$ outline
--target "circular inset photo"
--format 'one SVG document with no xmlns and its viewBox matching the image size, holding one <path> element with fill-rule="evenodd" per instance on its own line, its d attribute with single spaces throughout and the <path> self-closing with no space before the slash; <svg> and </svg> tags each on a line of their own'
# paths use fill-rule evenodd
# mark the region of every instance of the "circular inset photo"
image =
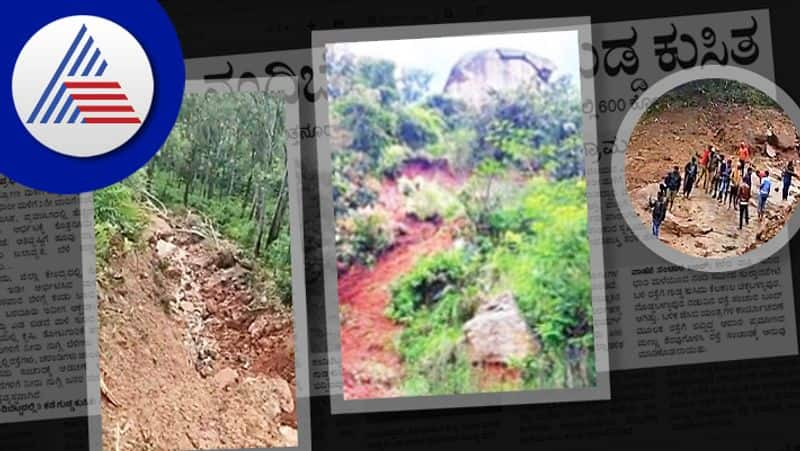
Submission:
<svg viewBox="0 0 800 451">
<path fill-rule="evenodd" d="M 633 212 L 641 223 L 633 228 L 648 235 L 651 249 L 662 244 L 690 258 L 672 262 L 689 264 L 711 259 L 726 259 L 750 254 L 780 235 L 800 202 L 800 138 L 792 118 L 776 100 L 788 98 L 775 85 L 771 94 L 751 84 L 728 78 L 700 78 L 678 84 L 657 94 L 628 131 L 621 129 L 628 138 L 624 154 L 615 155 L 614 159 L 624 158 L 624 190 Z M 763 248 L 755 260 L 742 260 L 726 269 L 738 269 L 768 256 Z M 614 186 L 619 200 L 620 186 Z M 669 251 L 663 256 L 676 255 Z"/>
</svg>

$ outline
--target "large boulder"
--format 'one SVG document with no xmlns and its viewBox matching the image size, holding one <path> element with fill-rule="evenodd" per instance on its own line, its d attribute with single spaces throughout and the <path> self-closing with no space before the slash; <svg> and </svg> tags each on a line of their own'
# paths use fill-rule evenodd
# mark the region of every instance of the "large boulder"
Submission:
<svg viewBox="0 0 800 451">
<path fill-rule="evenodd" d="M 555 64 L 551 61 L 528 52 L 510 49 L 499 49 L 495 48 L 469 53 L 463 56 L 453 67 L 444 88 L 445 94 L 463 101 L 468 105 L 479 110 L 488 99 L 491 91 L 502 91 L 516 88 L 524 84 L 531 84 L 538 89 L 550 82 L 551 76 L 556 69 Z"/>
<path fill-rule="evenodd" d="M 466 322 L 463 327 L 472 363 L 489 364 L 507 364 L 516 359 L 521 359 L 535 354 L 540 350 L 540 345 L 529 329 L 511 293 L 506 292 L 496 297 L 486 300 L 479 306 L 473 318 Z"/>
</svg>

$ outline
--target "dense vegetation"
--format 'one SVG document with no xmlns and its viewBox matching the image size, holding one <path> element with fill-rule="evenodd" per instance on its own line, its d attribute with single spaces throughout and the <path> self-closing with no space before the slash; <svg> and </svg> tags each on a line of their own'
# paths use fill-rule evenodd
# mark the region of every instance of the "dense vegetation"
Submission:
<svg viewBox="0 0 800 451">
<path fill-rule="evenodd" d="M 705 106 L 711 104 L 735 104 L 780 109 L 780 107 L 773 99 L 763 92 L 749 85 L 737 81 L 726 79 L 702 79 L 689 82 L 670 91 L 655 101 L 646 113 L 654 114 L 674 106 L 687 107 Z"/>
<path fill-rule="evenodd" d="M 507 363 L 522 370 L 525 388 L 550 388 L 586 386 L 595 384 L 584 163 L 581 135 L 580 96 L 572 79 L 560 78 L 542 91 L 528 85 L 492 94 L 492 99 L 477 112 L 455 98 L 427 92 L 430 75 L 420 71 L 398 71 L 390 61 L 328 52 L 332 123 L 337 131 L 333 140 L 334 196 L 337 225 L 337 252 L 340 268 L 355 264 L 370 266 L 397 241 L 391 216 L 377 201 L 385 180 L 395 179 L 405 197 L 405 214 L 417 220 L 458 225 L 456 247 L 418 260 L 413 270 L 395 278 L 386 315 L 405 326 L 396 348 L 405 362 L 405 391 L 411 394 L 449 394 L 477 391 L 474 374 L 465 353 L 462 328 L 481 302 L 509 289 L 543 350 L 526 360 Z M 467 179 L 459 190 L 402 175 L 403 164 L 414 161 L 443 166 Z"/>
<path fill-rule="evenodd" d="M 290 243 L 288 217 L 288 178 L 282 101 L 259 93 L 238 93 L 234 94 L 191 94 L 186 96 L 177 122 L 163 148 L 147 166 L 123 182 L 95 193 L 95 223 L 98 259 L 102 265 L 113 251 L 125 243 L 136 243 L 146 220 L 145 206 L 165 206 L 170 212 L 180 214 L 190 211 L 202 218 L 205 227 L 236 243 L 246 257 L 255 261 L 266 277 L 273 282 L 279 297 L 286 302 L 290 302 Z"/>
</svg>

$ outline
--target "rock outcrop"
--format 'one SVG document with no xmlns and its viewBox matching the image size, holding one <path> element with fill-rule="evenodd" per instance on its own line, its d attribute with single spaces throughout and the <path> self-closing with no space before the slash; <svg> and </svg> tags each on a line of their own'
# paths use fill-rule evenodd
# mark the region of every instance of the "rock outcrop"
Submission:
<svg viewBox="0 0 800 451">
<path fill-rule="evenodd" d="M 510 49 L 489 49 L 466 54 L 453 67 L 444 88 L 444 93 L 448 95 L 461 100 L 473 108 L 480 108 L 487 100 L 492 90 L 499 91 L 513 89 L 525 84 L 531 84 L 538 89 L 550 82 L 551 76 L 556 69 L 555 63 L 528 52 Z"/>
</svg>

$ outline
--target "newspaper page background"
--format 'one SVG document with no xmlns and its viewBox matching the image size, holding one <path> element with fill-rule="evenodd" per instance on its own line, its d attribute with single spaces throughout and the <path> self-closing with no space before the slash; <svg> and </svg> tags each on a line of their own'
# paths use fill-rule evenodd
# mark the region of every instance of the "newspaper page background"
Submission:
<svg viewBox="0 0 800 451">
<path fill-rule="evenodd" d="M 696 49 L 701 58 L 710 51 L 718 55 L 725 49 L 738 58 L 727 58 L 730 65 L 738 65 L 773 80 L 774 74 L 768 10 L 745 12 L 697 16 L 594 25 L 594 49 L 585 46 L 585 51 L 595 51 L 595 68 L 585 68 L 588 75 L 596 68 L 597 105 L 583 105 L 598 114 L 598 142 L 595 150 L 600 161 L 602 222 L 604 234 L 610 359 L 612 370 L 797 354 L 797 344 L 791 272 L 791 258 L 788 244 L 772 257 L 748 268 L 733 272 L 711 273 L 694 271 L 671 264 L 649 250 L 632 234 L 614 199 L 612 177 L 623 177 L 611 167 L 611 152 L 625 152 L 614 145 L 619 124 L 630 108 L 646 108 L 654 99 L 648 99 L 645 88 L 681 68 L 667 55 L 661 55 L 664 46 L 655 43 L 674 35 L 675 58 L 690 59 Z M 708 29 L 718 37 L 716 45 L 708 49 L 703 43 Z M 766 313 L 763 304 L 768 304 L 773 322 L 763 327 L 758 323 Z M 755 46 L 744 46 L 751 39 Z M 697 42 L 693 48 L 688 41 Z"/>
<path fill-rule="evenodd" d="M 410 443 L 430 443 L 434 448 L 484 449 L 489 446 L 556 445 L 579 448 L 606 445 L 598 439 L 613 438 L 616 447 L 667 449 L 686 447 L 688 438 L 696 448 L 707 447 L 706 439 L 730 449 L 782 450 L 795 448 L 800 442 L 791 436 L 793 417 L 800 409 L 800 395 L 796 375 L 800 373 L 800 359 L 791 357 L 667 367 L 671 360 L 663 356 L 641 359 L 636 352 L 611 358 L 612 369 L 630 368 L 612 375 L 612 401 L 585 404 L 496 408 L 444 413 L 417 412 L 405 415 L 345 415 L 333 417 L 326 413 L 326 397 L 319 396 L 313 414 L 315 445 L 325 448 L 374 449 L 406 449 Z M 0 440 L 11 449 L 84 449 L 86 425 L 84 418 L 65 419 L 42 435 L 39 423 L 20 423 L 45 418 L 16 412 L 3 418 L 16 422 L 1 429 Z M 308 287 L 311 355 L 326 359 L 324 316 L 321 297 L 318 209 L 314 215 L 315 190 L 304 189 Z M 231 79 L 251 71 L 262 76 L 266 65 L 276 61 L 307 80 L 313 77 L 310 49 L 188 60 L 187 68 L 190 78 L 227 72 L 226 60 L 233 60 Z M 633 297 L 633 286 L 634 270 L 669 265 L 648 259 L 633 264 L 623 259 L 629 255 L 618 250 L 606 261 L 609 316 L 618 318 L 609 324 L 609 337 L 613 342 L 615 326 L 619 344 L 631 339 L 626 334 L 636 323 L 624 327 L 624 315 L 633 307 L 620 305 Z M 745 29 L 751 25 L 748 17 L 755 16 L 759 24 L 755 37 L 760 49 L 757 61 L 744 67 L 771 78 L 772 62 L 769 14 L 765 11 L 698 16 L 692 32 L 699 43 L 699 24 L 714 26 L 720 39 L 729 39 L 728 26 Z M 331 22 L 374 26 L 398 22 L 397 6 L 385 5 L 368 10 L 360 6 L 344 6 L 334 10 L 303 11 L 302 15 L 315 14 L 318 24 Z M 489 13 L 510 18 L 518 13 L 485 3 L 437 8 L 406 6 L 405 21 L 474 20 Z M 19 237 L 13 227 L 31 225 L 0 220 L 0 244 L 2 288 L 20 285 L 8 263 L 9 250 Z M 593 42 L 630 38 L 630 29 L 647 22 L 658 26 L 657 35 L 669 34 L 673 22 L 680 31 L 691 17 L 615 23 L 608 36 L 595 36 Z M 779 288 L 784 306 L 792 306 L 788 247 L 765 264 L 767 273 L 777 262 L 781 272 L 762 279 Z M 797 351 L 793 315 L 785 310 L 788 319 L 787 334 L 778 341 L 779 352 L 756 352 L 752 356 L 791 355 Z M 603 211 L 609 232 L 605 246 L 631 245 L 631 234 L 612 230 L 615 223 L 625 229 L 623 219 Z M 303 173 L 305 187 L 315 185 L 314 137 L 304 138 Z M 637 45 L 645 45 L 639 59 L 653 63 L 652 38 L 639 34 Z M 313 108 L 301 102 L 301 115 L 308 134 L 317 133 L 313 125 Z M 62 409 L 49 409 L 51 418 L 77 414 L 62 404 Z M 701 354 L 703 361 L 729 358 L 718 350 Z M 267 30 L 277 37 L 289 31 L 267 20 Z M 58 269 L 81 266 L 76 253 Z M 4 312 L 21 309 L 14 300 L 0 306 Z M 318 394 L 324 394 L 324 369 L 320 374 Z M 790 18 L 773 16 L 773 21 L 789 26 Z M 597 82 L 598 101 L 604 98 L 602 82 Z M 628 98 L 630 88 L 620 83 L 618 90 Z M 174 11 L 184 6 L 167 5 L 170 15 L 181 16 Z M 600 146 L 615 130 L 605 133 L 600 130 Z M 253 39 L 244 47 L 253 48 L 262 45 Z M 781 36 L 791 35 L 793 30 L 783 27 Z M 88 399 L 83 387 L 76 399 Z M 176 23 L 183 37 L 189 30 Z M 310 91 L 302 91 L 303 98 L 315 97 Z M 0 192 L 11 192 L 7 181 Z M 729 16 L 730 23 L 717 19 L 722 16 Z M 2 393 L 12 397 L 14 387 Z M 261 18 L 255 30 L 263 31 Z M 9 217 L 8 211 L 0 211 L 0 217 Z M 599 47 L 601 68 L 604 49 Z M 24 318 L 27 323 L 37 317 L 31 315 Z M 617 265 L 627 264 L 627 273 Z M 620 118 L 607 121 L 618 125 Z M 3 298 L 20 297 L 3 293 Z M 0 200 L 0 204 L 16 204 L 5 200 Z M 624 353 L 632 347 L 625 343 Z M 685 361 L 674 358 L 676 365 Z"/>
<path fill-rule="evenodd" d="M 99 425 L 99 409 L 98 366 L 94 269 L 94 242 L 91 224 L 91 197 L 55 195 L 27 188 L 0 175 L 0 315 L 0 406 L 0 423 L 20 423 L 20 427 L 12 426 L 3 428 L 2 442 L 7 449 L 23 449 L 32 441 L 23 422 L 51 420 L 64 420 L 49 423 L 54 433 L 35 439 L 38 445 L 51 444 L 50 449 L 86 449 L 88 434 L 86 416 Z"/>
<path fill-rule="evenodd" d="M 327 359 L 324 330 L 316 329 L 324 320 L 320 253 L 313 248 L 319 245 L 318 196 L 316 189 L 316 160 L 313 133 L 326 132 L 310 126 L 309 139 L 303 139 L 303 169 L 306 228 L 307 270 L 312 376 L 316 397 L 312 399 L 312 419 L 315 446 L 355 449 L 479 449 L 497 445 L 506 448 L 541 446 L 570 449 L 613 445 L 619 449 L 672 449 L 689 441 L 701 449 L 707 439 L 725 439 L 731 449 L 752 449 L 760 433 L 786 428 L 785 414 L 799 408 L 797 390 L 789 388 L 800 368 L 799 359 L 793 357 L 682 366 L 679 358 L 672 358 L 673 367 L 661 367 L 671 362 L 665 357 L 647 359 L 657 364 L 649 367 L 639 360 L 630 345 L 611 352 L 611 370 L 630 369 L 611 372 L 612 401 L 539 406 L 489 407 L 471 411 L 427 412 L 357 415 L 330 415 L 325 380 Z M 771 79 L 773 71 L 769 15 L 767 11 L 746 11 L 737 13 L 668 18 L 594 25 L 593 41 L 602 53 L 602 41 L 629 38 L 633 27 L 638 29 L 639 77 L 647 73 L 649 83 L 665 75 L 657 66 L 651 37 L 671 32 L 670 22 L 680 29 L 688 23 L 696 40 L 700 40 L 698 24 L 715 24 L 719 38 L 729 39 L 728 28 L 750 27 L 752 15 L 758 22 L 759 57 L 747 67 Z M 626 260 L 618 245 L 636 249 L 621 217 L 616 217 L 604 205 L 602 210 L 608 250 L 606 280 L 600 277 L 594 283 L 606 283 L 610 341 L 620 343 L 636 339 L 625 335 L 637 322 L 622 317 L 633 309 L 620 303 L 633 297 L 632 270 L 639 266 L 669 266 L 650 255 L 639 261 Z M 190 78 L 258 73 L 273 64 L 310 79 L 322 68 L 311 68 L 311 50 L 301 49 L 191 59 L 186 62 Z M 383 6 L 381 12 L 344 6 L 321 14 L 315 21 L 322 24 L 333 22 L 335 26 L 372 26 L 402 23 L 404 17 L 422 17 L 421 21 L 473 20 L 495 9 L 491 5 L 452 6 L 444 9 Z M 604 147 L 605 140 L 612 140 L 623 114 L 597 118 L 606 127 L 599 130 L 601 154 L 613 151 Z M 630 80 L 608 91 L 610 82 L 596 81 L 597 100 L 631 95 Z M 313 124 L 313 96 L 300 101 L 302 122 Z M 785 275 L 780 280 L 784 305 L 791 306 L 793 295 Z M 700 355 L 707 361 L 726 358 L 720 346 Z M 613 204 L 607 163 L 603 198 Z M 762 356 L 772 352 L 768 347 L 759 347 Z M 791 348 L 792 336 L 781 342 Z M 782 256 L 788 266 L 788 250 Z M 792 441 L 766 443 L 777 445 Z M 639 29 L 644 24 L 652 30 Z"/>
</svg>

